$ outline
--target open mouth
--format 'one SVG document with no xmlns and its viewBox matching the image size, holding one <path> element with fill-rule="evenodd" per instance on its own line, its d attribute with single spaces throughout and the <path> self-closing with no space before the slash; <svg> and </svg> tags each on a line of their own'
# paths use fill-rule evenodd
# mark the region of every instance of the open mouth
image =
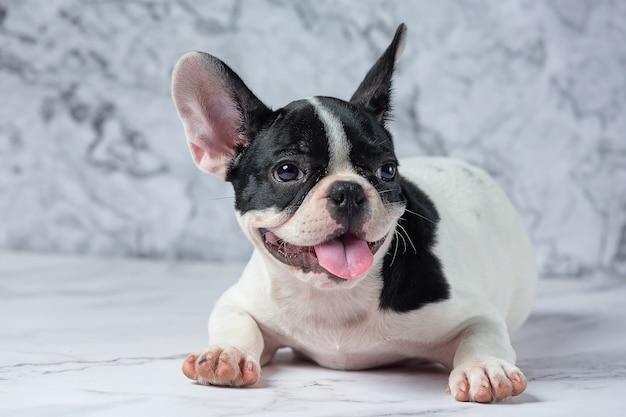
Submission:
<svg viewBox="0 0 626 417">
<path fill-rule="evenodd" d="M 299 267 L 306 271 L 323 270 L 336 277 L 348 280 L 357 278 L 365 274 L 373 263 L 373 255 L 380 249 L 386 238 L 373 242 L 368 242 L 348 232 L 334 237 L 316 245 L 310 246 L 299 246 L 291 244 L 281 239 L 269 230 L 261 229 L 260 231 L 267 249 L 278 260 L 288 265 Z"/>
</svg>

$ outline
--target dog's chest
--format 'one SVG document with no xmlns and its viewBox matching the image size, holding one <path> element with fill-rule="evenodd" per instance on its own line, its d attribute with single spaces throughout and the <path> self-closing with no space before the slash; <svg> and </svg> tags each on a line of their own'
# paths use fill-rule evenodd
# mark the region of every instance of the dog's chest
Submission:
<svg viewBox="0 0 626 417">
<path fill-rule="evenodd" d="M 436 323 L 436 317 L 432 314 L 438 309 L 424 308 L 406 313 L 400 313 L 380 308 L 380 296 L 382 285 L 380 277 L 372 275 L 364 279 L 355 288 L 330 291 L 316 289 L 279 270 L 266 270 L 267 265 L 256 251 L 241 280 L 231 293 L 236 299 L 252 316 L 261 329 L 267 349 L 272 350 L 282 347 L 290 347 L 307 358 L 323 366 L 336 369 L 364 369 L 393 363 L 417 356 L 427 358 L 431 356 L 427 347 L 440 338 L 439 329 L 426 328 L 424 323 Z"/>
<path fill-rule="evenodd" d="M 426 358 L 431 356 L 419 335 L 423 332 L 409 317 L 402 318 L 394 313 L 389 314 L 375 311 L 351 321 L 320 321 L 312 315 L 306 316 L 286 315 L 292 319 L 274 320 L 269 327 L 261 326 L 265 337 L 270 339 L 278 345 L 292 348 L 296 353 L 325 367 L 336 369 L 351 370 L 365 369 L 395 363 L 417 355 Z"/>
<path fill-rule="evenodd" d="M 325 327 L 309 327 L 303 326 L 298 330 L 292 329 L 291 334 L 284 339 L 285 344 L 291 347 L 299 354 L 325 367 L 336 369 L 360 369 L 369 368 L 400 361 L 406 357 L 398 340 L 370 323 L 363 323 L 350 326 L 333 328 Z"/>
</svg>

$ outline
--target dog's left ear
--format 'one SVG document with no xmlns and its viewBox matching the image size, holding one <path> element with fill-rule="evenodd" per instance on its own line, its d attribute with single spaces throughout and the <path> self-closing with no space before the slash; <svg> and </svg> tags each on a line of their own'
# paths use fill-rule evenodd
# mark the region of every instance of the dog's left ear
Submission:
<svg viewBox="0 0 626 417">
<path fill-rule="evenodd" d="M 391 43 L 382 55 L 369 71 L 350 100 L 350 103 L 359 106 L 372 113 L 382 125 L 386 119 L 387 114 L 390 109 L 390 100 L 393 70 L 396 63 L 405 48 L 407 27 L 403 22 L 398 28 Z"/>
</svg>

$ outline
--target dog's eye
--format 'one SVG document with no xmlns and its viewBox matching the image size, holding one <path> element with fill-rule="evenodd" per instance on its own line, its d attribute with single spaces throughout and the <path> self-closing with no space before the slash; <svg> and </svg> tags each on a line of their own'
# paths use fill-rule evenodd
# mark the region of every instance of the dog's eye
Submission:
<svg viewBox="0 0 626 417">
<path fill-rule="evenodd" d="M 383 181 L 392 181 L 395 179 L 397 170 L 396 168 L 396 164 L 392 163 L 388 163 L 384 165 L 383 165 L 377 169 L 376 174 L 377 177 Z"/>
<path fill-rule="evenodd" d="M 296 165 L 292 163 L 281 163 L 274 171 L 274 177 L 277 181 L 282 182 L 287 182 L 299 180 L 304 177 L 304 172 Z"/>
</svg>

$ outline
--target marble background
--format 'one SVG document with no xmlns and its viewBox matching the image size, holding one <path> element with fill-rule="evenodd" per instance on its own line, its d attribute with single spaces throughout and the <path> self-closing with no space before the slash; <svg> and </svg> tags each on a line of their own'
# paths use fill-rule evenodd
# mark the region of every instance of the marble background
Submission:
<svg viewBox="0 0 626 417">
<path fill-rule="evenodd" d="M 277 0 L 244 1 L 0 0 L 0 249 L 122 256 L 242 261 L 250 250 L 234 219 L 230 187 L 196 169 L 190 159 L 169 92 L 171 70 L 178 57 L 190 50 L 203 50 L 219 56 L 231 65 L 263 101 L 277 108 L 304 95 L 332 95 L 347 99 L 403 20 L 409 27 L 408 45 L 396 75 L 394 132 L 400 155 L 449 155 L 475 162 L 496 176 L 522 213 L 535 242 L 541 273 L 546 276 L 626 275 L 626 2 L 597 0 L 507 1 L 390 1 L 386 0 L 293 2 Z"/>
</svg>

